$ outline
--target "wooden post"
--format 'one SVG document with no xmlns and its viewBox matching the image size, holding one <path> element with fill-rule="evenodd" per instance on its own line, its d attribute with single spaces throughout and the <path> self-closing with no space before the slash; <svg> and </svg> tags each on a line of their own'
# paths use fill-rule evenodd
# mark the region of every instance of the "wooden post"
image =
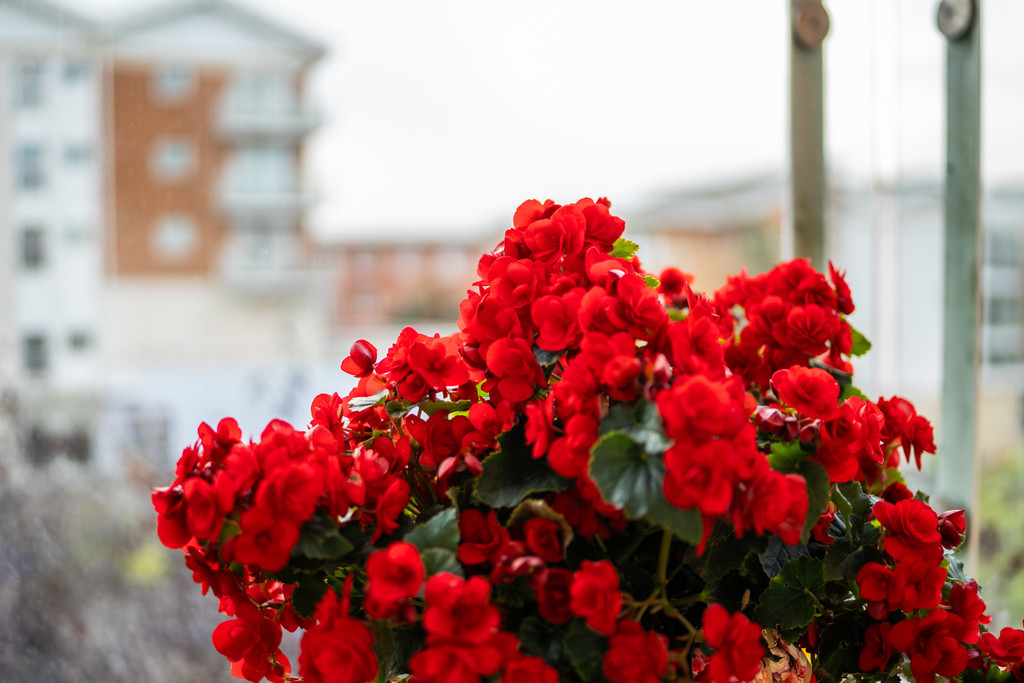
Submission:
<svg viewBox="0 0 1024 683">
<path fill-rule="evenodd" d="M 792 30 L 790 44 L 790 128 L 793 241 L 794 256 L 808 258 L 815 267 L 822 270 L 827 264 L 825 242 L 825 201 L 826 185 L 823 126 L 823 72 L 822 43 L 830 27 L 827 13 L 819 0 L 790 0 Z"/>
<path fill-rule="evenodd" d="M 939 7 L 939 27 L 947 37 L 947 156 L 945 186 L 945 242 L 942 412 L 940 452 L 937 461 L 936 502 L 943 507 L 971 508 L 974 501 L 978 383 L 980 363 L 981 297 L 980 277 L 982 248 L 980 218 L 980 107 L 981 63 L 980 0 L 944 1 Z"/>
</svg>

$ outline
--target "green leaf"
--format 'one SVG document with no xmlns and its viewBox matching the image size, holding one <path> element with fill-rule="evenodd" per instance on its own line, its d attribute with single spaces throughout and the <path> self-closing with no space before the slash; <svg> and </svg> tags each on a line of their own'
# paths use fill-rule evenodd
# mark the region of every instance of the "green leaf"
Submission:
<svg viewBox="0 0 1024 683">
<path fill-rule="evenodd" d="M 425 568 L 427 577 L 444 572 L 450 573 L 460 577 L 464 576 L 462 565 L 458 560 L 456 553 L 447 549 L 438 547 L 431 547 L 419 552 Z"/>
<path fill-rule="evenodd" d="M 657 406 L 654 402 L 641 399 L 634 405 L 620 403 L 612 406 L 607 417 L 601 423 L 601 433 L 606 434 L 613 431 L 625 434 L 650 454 L 662 455 L 673 442 L 664 434 L 663 422 Z"/>
<path fill-rule="evenodd" d="M 771 445 L 771 452 L 768 456 L 768 460 L 773 469 L 780 472 L 789 473 L 798 471 L 801 463 L 811 454 L 803 449 L 801 441 L 797 440 L 792 442 L 773 442 Z"/>
<path fill-rule="evenodd" d="M 649 288 L 656 289 L 660 286 L 660 282 L 655 276 L 648 274 L 643 277 L 646 283 Z"/>
<path fill-rule="evenodd" d="M 800 556 L 785 564 L 780 574 L 771 579 L 768 587 L 761 595 L 755 618 L 766 627 L 777 627 L 783 631 L 805 628 L 814 619 L 816 610 L 816 597 L 820 595 L 825 587 L 821 562 L 810 556 Z"/>
<path fill-rule="evenodd" d="M 846 539 L 841 539 L 836 541 L 827 548 L 823 564 L 824 578 L 829 581 L 852 581 L 863 566 L 869 562 L 884 562 L 884 554 L 879 550 L 872 547 L 859 547 L 854 543 Z"/>
<path fill-rule="evenodd" d="M 703 535 L 699 511 L 695 510 L 681 510 L 671 505 L 665 498 L 663 490 L 665 467 L 663 456 L 648 454 L 642 446 L 623 432 L 610 432 L 599 440 L 593 449 L 590 467 L 591 476 L 601 492 L 605 501 L 624 510 L 630 519 L 645 517 L 657 525 L 666 527 L 683 539 L 692 543 L 698 543 Z"/>
<path fill-rule="evenodd" d="M 383 389 L 378 392 L 370 396 L 364 397 L 355 397 L 349 400 L 348 406 L 350 411 L 358 412 L 383 403 L 388 394 L 387 389 Z"/>
<path fill-rule="evenodd" d="M 855 481 L 843 484 L 837 484 L 836 488 L 851 505 L 851 515 L 856 515 L 862 519 L 866 519 L 872 507 L 872 502 L 869 496 L 865 493 L 861 483 Z"/>
<path fill-rule="evenodd" d="M 768 587 L 761 595 L 759 605 L 755 612 L 755 619 L 765 627 L 776 627 L 782 631 L 805 628 L 813 620 L 815 612 L 814 598 L 805 591 L 784 585 L 779 577 L 772 579 Z"/>
<path fill-rule="evenodd" d="M 663 494 L 652 497 L 647 518 L 650 522 L 661 526 L 673 532 L 677 537 L 694 544 L 699 543 L 703 535 L 703 522 L 698 508 L 684 509 L 677 508 L 666 500 Z"/>
<path fill-rule="evenodd" d="M 548 367 L 556 364 L 561 357 L 565 355 L 566 351 L 565 350 L 557 351 L 549 351 L 535 346 L 533 349 L 534 355 L 538 363 L 543 367 Z"/>
<path fill-rule="evenodd" d="M 855 356 L 861 356 L 865 354 L 871 349 L 872 345 L 870 341 L 859 331 L 851 326 L 852 343 L 850 355 Z"/>
<path fill-rule="evenodd" d="M 534 614 L 525 618 L 520 625 L 517 633 L 520 643 L 520 650 L 527 655 L 545 658 L 549 662 L 557 661 L 562 657 L 563 645 L 556 635 L 556 630 L 554 626 L 538 615 Z"/>
<path fill-rule="evenodd" d="M 751 553 L 758 555 L 765 551 L 769 542 L 767 537 L 750 532 L 738 539 L 730 525 L 720 521 L 716 526 L 701 557 L 697 559 L 695 549 L 690 550 L 687 556 L 687 562 L 700 572 L 701 567 L 708 580 L 718 579 L 731 570 L 738 570 L 743 564 L 746 557 Z"/>
<path fill-rule="evenodd" d="M 353 544 L 342 535 L 336 522 L 330 515 L 321 512 L 317 514 L 302 526 L 299 541 L 292 550 L 291 556 L 299 555 L 312 559 L 331 559 L 343 557 L 354 549 Z"/>
<path fill-rule="evenodd" d="M 493 508 L 517 506 L 524 498 L 534 493 L 563 491 L 571 485 L 573 481 L 555 473 L 548 465 L 546 458 L 533 458 L 530 449 L 526 447 L 523 427 L 520 425 L 499 437 L 500 450 L 484 460 L 482 472 L 477 481 L 475 495 L 478 500 Z"/>
<path fill-rule="evenodd" d="M 859 671 L 859 656 L 864 647 L 864 634 L 872 619 L 864 612 L 845 611 L 837 614 L 835 620 L 822 631 L 818 652 L 819 658 L 819 671 L 825 672 L 832 681 L 840 682 L 851 672 Z M 874 676 L 869 680 L 877 680 Z"/>
<path fill-rule="evenodd" d="M 460 539 L 457 510 L 453 507 L 449 507 L 436 514 L 425 523 L 418 523 L 411 532 L 407 534 L 404 540 L 414 545 L 421 553 L 432 548 L 438 548 L 447 550 L 453 553 L 457 552 Z"/>
<path fill-rule="evenodd" d="M 839 397 L 839 403 L 842 404 L 851 396 L 855 396 L 865 401 L 871 400 L 858 388 L 852 385 L 848 385 L 843 387 L 842 388 Z"/>
<path fill-rule="evenodd" d="M 970 580 L 965 573 L 963 563 L 959 558 L 959 553 L 953 552 L 945 552 L 945 558 L 948 562 L 948 577 L 960 583 L 966 583 Z"/>
<path fill-rule="evenodd" d="M 416 404 L 422 411 L 428 415 L 432 415 L 441 410 L 448 410 L 450 413 L 468 410 L 471 406 L 470 400 L 463 400 L 455 402 L 439 400 L 434 401 L 422 401 Z"/>
<path fill-rule="evenodd" d="M 810 554 L 806 545 L 793 546 L 785 544 L 778 536 L 774 535 L 769 540 L 768 548 L 758 556 L 762 567 L 769 578 L 779 575 L 787 563 L 796 558 Z"/>
<path fill-rule="evenodd" d="M 620 238 L 615 241 L 611 255 L 613 257 L 622 258 L 630 260 L 639 248 L 637 244 L 623 238 Z"/>
<path fill-rule="evenodd" d="M 840 485 L 836 485 L 833 490 L 831 497 L 831 502 L 836 505 L 838 511 L 844 520 L 849 520 L 852 509 L 852 504 L 845 496 Z"/>
<path fill-rule="evenodd" d="M 564 640 L 564 648 L 572 665 L 582 680 L 591 683 L 603 683 L 607 680 L 603 675 L 602 667 L 604 654 L 607 648 L 607 639 L 589 629 L 582 620 L 577 618 L 573 620 Z"/>
<path fill-rule="evenodd" d="M 805 478 L 809 504 L 804 528 L 801 534 L 801 543 L 805 544 L 809 541 L 811 532 L 821 515 L 827 508 L 830 496 L 830 482 L 827 472 L 823 466 L 816 462 L 808 460 L 801 463 L 799 473 Z"/>
<path fill-rule="evenodd" d="M 312 616 L 317 605 L 326 592 L 327 586 L 323 576 L 307 575 L 299 583 L 293 592 L 291 597 L 294 610 L 298 616 L 307 618 Z"/>
<path fill-rule="evenodd" d="M 808 555 L 804 555 L 795 558 L 785 564 L 780 575 L 784 584 L 790 587 L 797 587 L 808 592 L 816 597 L 821 597 L 824 586 L 823 572 L 820 560 Z"/>
</svg>

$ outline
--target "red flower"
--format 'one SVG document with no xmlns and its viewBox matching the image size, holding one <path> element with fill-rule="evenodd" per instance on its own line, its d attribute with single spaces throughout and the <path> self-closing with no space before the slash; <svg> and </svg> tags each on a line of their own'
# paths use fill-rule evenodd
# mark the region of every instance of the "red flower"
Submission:
<svg viewBox="0 0 1024 683">
<path fill-rule="evenodd" d="M 188 514 L 181 487 L 154 489 L 151 498 L 157 513 L 157 533 L 161 541 L 166 547 L 174 549 L 180 548 L 189 542 L 192 537 L 188 527 Z"/>
<path fill-rule="evenodd" d="M 966 530 L 966 522 L 964 510 L 953 510 L 944 512 L 938 516 L 938 530 L 942 539 L 942 546 L 948 549 L 953 549 L 959 546 Z"/>
<path fill-rule="evenodd" d="M 438 573 L 427 580 L 426 593 L 427 608 L 423 617 L 423 624 L 428 634 L 427 643 L 451 642 L 463 645 L 480 645 L 497 632 L 500 622 L 498 609 L 489 603 L 491 585 L 484 577 L 474 576 L 466 580 L 448 573 Z"/>
<path fill-rule="evenodd" d="M 341 368 L 344 372 L 348 373 L 356 377 L 365 377 L 371 374 L 374 370 L 377 357 L 377 349 L 371 344 L 364 340 L 359 340 L 351 345 L 349 356 L 342 361 Z"/>
<path fill-rule="evenodd" d="M 681 296 L 686 288 L 693 282 L 693 276 L 685 273 L 674 267 L 670 267 L 661 271 L 658 277 L 659 281 L 658 292 L 667 297 L 671 300 Z"/>
<path fill-rule="evenodd" d="M 398 528 L 400 516 L 408 504 L 410 495 L 410 486 L 405 480 L 396 477 L 391 482 L 378 502 L 376 511 L 377 523 L 372 540 L 376 542 L 383 534 L 390 534 Z"/>
<path fill-rule="evenodd" d="M 866 672 L 876 669 L 884 670 L 896 651 L 890 641 L 890 633 L 893 625 L 888 622 L 872 623 L 865 633 L 865 645 L 859 656 L 859 666 L 861 670 Z"/>
<path fill-rule="evenodd" d="M 535 389 L 545 383 L 543 372 L 535 357 L 530 345 L 522 339 L 506 337 L 498 340 L 489 346 L 486 355 L 487 368 L 494 376 L 485 383 L 485 390 L 500 394 L 500 397 L 515 403 L 527 400 L 534 394 Z"/>
<path fill-rule="evenodd" d="M 937 674 L 948 678 L 957 676 L 965 670 L 967 662 L 967 652 L 960 640 L 964 627 L 964 622 L 959 616 L 941 610 L 937 610 L 920 619 L 910 618 L 895 624 L 891 630 L 890 639 L 894 647 L 909 656 L 911 668 L 917 683 L 933 683 Z"/>
<path fill-rule="evenodd" d="M 536 587 L 538 603 L 538 611 L 545 620 L 555 624 L 562 624 L 568 622 L 572 617 L 573 612 L 570 607 L 570 587 L 572 583 L 572 572 L 564 568 L 551 568 L 542 572 L 536 582 Z"/>
<path fill-rule="evenodd" d="M 584 560 L 579 570 L 574 573 L 570 592 L 571 598 L 570 607 L 574 615 L 584 618 L 589 627 L 600 634 L 610 636 L 616 631 L 616 623 L 622 602 L 618 576 L 612 563 L 605 560 L 594 562 Z"/>
<path fill-rule="evenodd" d="M 872 508 L 875 516 L 887 531 L 883 544 L 885 551 L 897 561 L 908 555 L 919 554 L 922 558 L 937 564 L 942 555 L 941 536 L 937 528 L 938 520 L 936 513 L 926 504 L 918 500 L 910 499 L 900 501 L 894 505 L 884 501 L 877 502 Z"/>
<path fill-rule="evenodd" d="M 707 664 L 706 677 L 712 683 L 728 683 L 734 677 L 741 681 L 750 681 L 760 670 L 761 661 L 766 652 L 761 642 L 761 626 L 747 619 L 743 614 L 738 612 L 732 615 L 721 605 L 716 603 L 708 606 L 703 615 L 703 627 L 707 644 L 716 651 Z"/>
<path fill-rule="evenodd" d="M 657 683 L 667 665 L 667 638 L 659 633 L 645 631 L 637 621 L 623 620 L 609 642 L 608 649 L 603 658 L 603 674 L 612 683 Z"/>
<path fill-rule="evenodd" d="M 794 306 L 787 311 L 784 318 L 779 320 L 772 325 L 771 330 L 773 341 L 778 347 L 794 349 L 808 356 L 816 356 L 828 351 L 827 342 L 834 337 L 839 330 L 839 319 L 836 314 L 814 304 L 808 304 L 804 306 Z"/>
<path fill-rule="evenodd" d="M 837 309 L 845 315 L 851 314 L 855 309 L 850 289 L 845 280 L 845 271 L 838 271 L 830 260 L 829 265 L 829 275 L 835 289 Z"/>
<path fill-rule="evenodd" d="M 606 253 L 611 250 L 615 242 L 622 234 L 625 228 L 625 224 L 623 220 L 610 214 L 609 209 L 610 203 L 605 199 L 599 199 L 595 202 L 585 197 L 576 203 L 582 210 L 586 223 L 586 244 L 596 246 L 599 251 Z"/>
<path fill-rule="evenodd" d="M 1006 667 L 1014 667 L 1016 673 L 1024 663 L 1024 630 L 1005 627 L 1001 630 L 998 638 L 992 633 L 982 634 L 979 643 L 979 648 L 1000 665 Z"/>
<path fill-rule="evenodd" d="M 679 380 L 670 390 L 659 393 L 656 400 L 660 413 L 664 419 L 667 436 L 678 441 L 702 441 L 718 437 L 728 437 L 736 433 L 747 421 L 749 412 L 745 410 L 742 386 L 735 377 L 722 381 L 714 381 L 698 375 Z"/>
<path fill-rule="evenodd" d="M 929 610 L 938 606 L 942 599 L 942 589 L 946 579 L 946 569 L 939 565 L 931 563 L 916 555 L 908 555 L 899 561 L 895 569 L 899 582 L 904 585 L 901 603 L 901 608 L 908 613 L 914 610 Z"/>
<path fill-rule="evenodd" d="M 550 263 L 565 255 L 576 254 L 582 249 L 586 226 L 586 221 L 581 210 L 574 205 L 566 205 L 554 212 L 549 219 L 534 220 L 525 230 L 524 239 L 525 243 L 530 250 L 531 257 L 539 261 Z"/>
<path fill-rule="evenodd" d="M 264 619 L 256 609 L 241 612 L 247 616 L 223 622 L 216 627 L 212 636 L 214 647 L 223 655 L 232 661 L 239 661 L 254 652 L 258 653 L 272 651 L 280 644 L 282 629 L 278 624 Z"/>
<path fill-rule="evenodd" d="M 287 563 L 292 549 L 298 541 L 300 534 L 299 525 L 294 521 L 277 516 L 267 508 L 258 507 L 249 509 L 241 515 L 240 522 L 242 533 L 234 538 L 234 560 L 247 565 L 255 565 L 267 571 L 277 571 L 283 568 Z"/>
<path fill-rule="evenodd" d="M 961 617 L 965 623 L 965 632 L 962 639 L 965 644 L 974 644 L 978 642 L 979 636 L 979 625 L 991 623 L 991 617 L 985 614 L 986 605 L 978 594 L 979 588 L 977 582 L 973 580 L 967 583 L 955 583 L 952 587 L 949 594 L 948 603 L 951 612 Z"/>
<path fill-rule="evenodd" d="M 600 423 L 592 416 L 585 414 L 577 414 L 567 420 L 565 426 L 566 436 L 560 437 L 553 442 L 548 451 L 548 462 L 552 470 L 566 477 L 578 477 L 584 474 L 590 458 L 590 451 L 599 436 Z"/>
<path fill-rule="evenodd" d="M 695 447 L 685 443 L 675 444 L 665 452 L 666 476 L 664 480 L 664 492 L 667 499 L 672 505 L 682 509 L 697 507 L 706 515 L 721 515 L 728 511 L 733 497 L 733 472 L 737 458 L 733 442 L 724 440 L 708 441 Z"/>
<path fill-rule="evenodd" d="M 562 529 L 560 524 L 554 520 L 538 517 L 528 519 L 524 526 L 524 531 L 527 544 L 531 551 L 548 563 L 556 563 L 564 560 L 564 549 L 562 543 Z"/>
<path fill-rule="evenodd" d="M 344 614 L 337 596 L 333 590 L 328 590 L 318 606 L 316 613 L 316 624 L 305 633 L 301 641 L 301 650 L 299 658 L 300 672 L 305 683 L 365 683 L 375 680 L 378 673 L 379 664 L 374 652 L 372 634 L 365 624 Z"/>
<path fill-rule="evenodd" d="M 265 477 L 256 492 L 256 505 L 273 511 L 278 517 L 290 520 L 300 525 L 312 516 L 320 495 L 324 492 L 324 478 L 323 471 L 312 463 L 296 463 L 287 466 L 279 467 Z"/>
<path fill-rule="evenodd" d="M 531 307 L 531 317 L 539 333 L 536 343 L 539 348 L 551 351 L 560 351 L 571 347 L 579 343 L 582 334 L 579 323 L 579 313 L 585 289 L 577 287 L 560 296 L 550 295 L 543 296 L 534 301 Z"/>
<path fill-rule="evenodd" d="M 509 539 L 508 531 L 498 522 L 496 512 L 491 509 L 485 517 L 481 511 L 474 509 L 460 511 L 459 524 L 460 535 L 462 540 L 458 548 L 458 556 L 461 563 L 468 565 L 480 564 L 486 562 L 495 563 Z"/>
<path fill-rule="evenodd" d="M 871 616 L 877 619 L 885 619 L 891 610 L 896 609 L 900 604 L 905 582 L 902 577 L 880 563 L 874 562 L 869 562 L 861 567 L 856 577 L 861 596 L 870 603 L 868 611 Z"/>
<path fill-rule="evenodd" d="M 416 546 L 406 542 L 395 542 L 386 549 L 372 553 L 367 560 L 366 570 L 369 581 L 367 588 L 368 597 L 379 603 L 395 603 L 415 596 L 424 581 L 425 569 Z"/>
<path fill-rule="evenodd" d="M 507 664 L 499 683 L 559 683 L 559 676 L 557 671 L 548 665 L 544 659 L 537 657 L 525 656 L 520 659 Z"/>
<path fill-rule="evenodd" d="M 838 408 L 839 384 L 831 374 L 822 369 L 794 366 L 786 370 L 779 370 L 771 378 L 772 386 L 781 401 L 805 417 L 825 419 Z"/>
</svg>

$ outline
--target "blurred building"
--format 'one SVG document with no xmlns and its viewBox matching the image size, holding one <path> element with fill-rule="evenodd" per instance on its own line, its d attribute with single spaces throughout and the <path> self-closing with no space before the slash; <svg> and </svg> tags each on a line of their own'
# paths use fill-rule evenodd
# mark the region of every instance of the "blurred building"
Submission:
<svg viewBox="0 0 1024 683">
<path fill-rule="evenodd" d="M 829 197 L 830 251 L 837 268 L 846 271 L 857 308 L 850 321 L 875 344 L 869 355 L 855 360 L 857 384 L 874 398 L 900 393 L 911 399 L 922 413 L 937 419 L 940 410 L 943 307 L 943 204 L 941 183 L 930 179 L 908 178 L 893 184 L 870 183 L 835 175 Z M 697 290 L 712 291 L 743 266 L 752 274 L 766 269 L 778 260 L 786 200 L 785 178 L 771 174 L 656 194 L 627 214 L 627 237 L 640 245 L 639 253 L 646 268 L 654 273 L 671 264 L 694 275 Z M 979 412 L 979 435 L 982 457 L 998 457 L 1014 451 L 1024 420 L 1024 186 L 988 187 L 981 204 L 985 239 L 983 270 L 982 383 Z"/>
<path fill-rule="evenodd" d="M 225 0 L 186 0 L 162 5 L 112 23 L 99 23 L 45 0 L 0 0 L 0 258 L 0 290 L 14 294 L 0 300 L 0 387 L 16 395 L 23 424 L 31 424 L 31 443 L 41 459 L 71 443 L 87 458 L 99 413 L 104 439 L 125 430 L 167 437 L 173 411 L 136 398 L 158 373 L 209 365 L 286 361 L 299 355 L 322 356 L 328 316 L 321 290 L 329 284 L 305 228 L 305 215 L 313 196 L 300 171 L 304 145 L 320 119 L 306 102 L 305 85 L 310 69 L 324 53 L 321 45 Z"/>
<path fill-rule="evenodd" d="M 16 397 L 18 414 L 31 416 L 25 437 L 28 456 L 38 459 L 55 450 L 79 459 L 89 456 L 88 417 L 95 410 L 96 389 L 100 374 L 97 327 L 101 307 L 103 238 L 107 219 L 103 178 L 107 156 L 103 107 L 104 56 L 98 40 L 99 28 L 94 22 L 50 3 L 1 0 L 0 5 L 0 256 L 0 292 L 0 390 L 9 397 Z"/>
<path fill-rule="evenodd" d="M 331 242 L 330 249 L 333 256 L 336 300 L 331 320 L 342 329 L 396 324 L 411 320 L 448 322 L 453 333 L 459 312 L 459 306 L 473 282 L 480 280 L 475 270 L 481 255 L 495 248 L 501 238 L 501 230 L 485 238 L 472 235 L 443 240 L 427 235 L 417 235 L 389 238 L 378 236 L 351 238 Z"/>
</svg>

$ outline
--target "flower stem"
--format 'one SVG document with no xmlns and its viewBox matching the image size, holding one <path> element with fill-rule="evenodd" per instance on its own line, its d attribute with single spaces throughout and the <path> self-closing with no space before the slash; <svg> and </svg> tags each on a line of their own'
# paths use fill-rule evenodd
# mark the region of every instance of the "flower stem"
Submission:
<svg viewBox="0 0 1024 683">
<path fill-rule="evenodd" d="M 668 583 L 667 576 L 667 568 L 672 542 L 674 539 L 674 535 L 669 529 L 664 529 L 663 534 L 659 557 L 658 561 L 656 578 L 658 586 L 664 591 Z"/>
</svg>

